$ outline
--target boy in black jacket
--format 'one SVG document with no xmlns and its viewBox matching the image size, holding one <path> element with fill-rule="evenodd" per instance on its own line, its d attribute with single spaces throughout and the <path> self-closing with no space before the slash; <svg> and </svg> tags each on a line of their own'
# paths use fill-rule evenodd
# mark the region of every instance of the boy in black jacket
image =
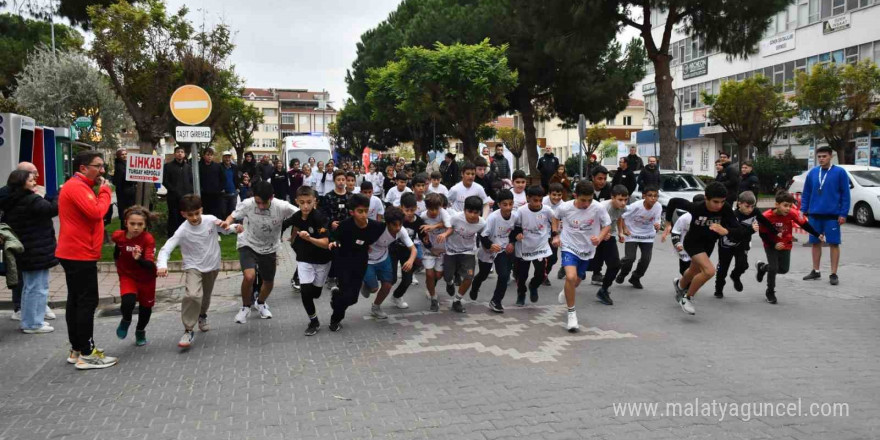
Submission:
<svg viewBox="0 0 880 440">
<path fill-rule="evenodd" d="M 402 226 L 414 244 L 417 252 L 415 262 L 408 271 L 402 269 L 401 281 L 392 293 L 392 304 L 399 309 L 408 309 L 408 304 L 401 299 L 413 281 L 413 274 L 421 264 L 423 245 L 430 249 L 430 243 L 427 239 L 428 235 L 422 228 L 425 224 L 424 220 L 416 214 L 417 206 L 416 194 L 412 193 L 406 193 L 401 196 L 400 203 L 404 216 Z M 391 252 L 395 276 L 397 265 L 404 266 L 410 255 L 410 250 L 398 240 L 392 245 Z"/>
<path fill-rule="evenodd" d="M 715 287 L 715 298 L 723 298 L 723 290 L 726 283 L 725 280 L 732 260 L 735 260 L 735 265 L 730 277 L 737 292 L 741 292 L 743 288 L 740 278 L 748 268 L 748 252 L 750 248 L 750 242 L 753 234 L 759 230 L 759 225 L 772 232 L 771 236 L 776 235 L 776 229 L 771 222 L 758 212 L 755 211 L 756 197 L 752 192 L 746 191 L 739 195 L 737 201 L 737 208 L 734 213 L 743 230 L 743 237 L 737 242 L 728 237 L 722 237 L 719 241 L 719 255 Z M 773 238 L 763 238 L 768 241 Z M 762 237 L 766 234 L 761 232 Z"/>
</svg>

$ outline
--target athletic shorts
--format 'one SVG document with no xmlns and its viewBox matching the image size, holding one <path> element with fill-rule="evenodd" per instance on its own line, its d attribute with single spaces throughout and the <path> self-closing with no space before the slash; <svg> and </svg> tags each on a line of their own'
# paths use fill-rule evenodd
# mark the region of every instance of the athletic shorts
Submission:
<svg viewBox="0 0 880 440">
<path fill-rule="evenodd" d="M 151 280 L 137 280 L 124 276 L 120 276 L 119 279 L 120 283 L 119 290 L 121 295 L 133 294 L 137 296 L 137 301 L 142 307 L 150 308 L 154 306 L 155 302 L 156 282 L 155 278 Z"/>
<path fill-rule="evenodd" d="M 444 258 L 445 254 L 436 255 L 430 252 L 425 252 L 422 258 L 422 263 L 426 270 L 433 270 L 437 272 L 444 272 Z"/>
<path fill-rule="evenodd" d="M 448 284 L 454 280 L 456 273 L 462 281 L 467 280 L 472 280 L 474 277 L 474 273 L 476 266 L 476 260 L 474 255 L 468 254 L 457 254 L 453 255 L 445 254 L 443 266 L 444 265 L 446 269 L 444 272 L 444 278 Z"/>
<path fill-rule="evenodd" d="M 256 252 L 247 245 L 238 249 L 240 257 L 240 265 L 242 270 L 258 268 L 261 278 L 267 282 L 274 282 L 276 270 L 277 258 L 276 253 L 264 254 L 260 254 Z"/>
<path fill-rule="evenodd" d="M 688 243 L 686 242 L 683 244 L 684 250 L 691 258 L 700 253 L 706 253 L 707 256 L 711 256 L 711 255 L 714 250 L 715 246 L 715 242 L 714 241 L 707 243 Z"/>
<path fill-rule="evenodd" d="M 301 284 L 311 284 L 317 287 L 323 287 L 329 274 L 330 267 L 330 263 L 318 264 L 303 262 L 297 262 L 297 270 Z"/>
<path fill-rule="evenodd" d="M 577 276 L 583 281 L 586 277 L 586 272 L 588 271 L 590 264 L 590 260 L 585 260 L 581 259 L 577 256 L 571 253 L 566 251 L 562 251 L 561 254 L 562 267 L 572 266 L 576 268 Z"/>
<path fill-rule="evenodd" d="M 393 284 L 395 280 L 395 268 L 393 268 L 391 258 L 389 255 L 385 259 L 378 263 L 372 264 L 368 264 L 364 275 L 363 284 L 367 286 L 370 290 L 374 290 L 378 289 L 381 282 Z"/>
<path fill-rule="evenodd" d="M 824 233 L 825 237 L 826 243 L 836 245 L 841 244 L 841 228 L 838 222 L 837 218 L 826 218 L 824 215 L 821 219 L 814 216 L 809 216 L 809 223 L 820 235 Z M 809 243 L 814 244 L 821 243 L 819 239 L 809 234 Z"/>
</svg>

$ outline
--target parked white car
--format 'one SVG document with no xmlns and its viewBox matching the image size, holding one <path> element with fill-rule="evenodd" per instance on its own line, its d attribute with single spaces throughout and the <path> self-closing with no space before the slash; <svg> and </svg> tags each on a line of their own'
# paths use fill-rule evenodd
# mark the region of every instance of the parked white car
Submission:
<svg viewBox="0 0 880 440">
<path fill-rule="evenodd" d="M 849 176 L 851 196 L 849 215 L 855 218 L 856 223 L 863 226 L 870 226 L 876 221 L 880 221 L 880 167 L 873 167 L 861 165 L 833 165 L 843 168 Z M 794 178 L 788 189 L 790 193 L 799 194 L 803 192 L 807 171 Z"/>
<path fill-rule="evenodd" d="M 663 206 L 664 210 L 672 198 L 682 198 L 692 202 L 694 196 L 698 194 L 703 194 L 705 190 L 705 185 L 701 179 L 690 173 L 672 170 L 660 170 L 660 177 L 661 181 L 658 201 Z M 641 199 L 641 188 L 637 188 L 632 195 L 633 200 Z"/>
</svg>

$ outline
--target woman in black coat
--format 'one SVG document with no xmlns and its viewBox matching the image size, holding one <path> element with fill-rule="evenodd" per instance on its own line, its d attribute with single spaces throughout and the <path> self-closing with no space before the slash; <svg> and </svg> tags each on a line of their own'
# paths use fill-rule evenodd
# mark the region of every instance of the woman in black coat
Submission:
<svg viewBox="0 0 880 440">
<path fill-rule="evenodd" d="M 35 192 L 36 184 L 34 173 L 24 170 L 16 170 L 11 173 L 7 182 L 11 195 L 0 208 L 5 214 L 7 223 L 18 237 L 25 249 L 17 258 L 18 267 L 22 273 L 21 330 L 26 333 L 49 333 L 55 329 L 44 323 L 45 313 L 47 309 L 49 281 L 49 269 L 59 264 L 55 257 L 56 241 L 52 218 L 58 215 L 57 200 L 50 201 Z"/>
</svg>

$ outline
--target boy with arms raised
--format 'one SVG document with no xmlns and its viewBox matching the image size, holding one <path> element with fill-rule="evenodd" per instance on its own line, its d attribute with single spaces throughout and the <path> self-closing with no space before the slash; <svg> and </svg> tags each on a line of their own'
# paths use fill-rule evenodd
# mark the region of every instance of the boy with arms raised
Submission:
<svg viewBox="0 0 880 440">
<path fill-rule="evenodd" d="M 662 206 L 657 203 L 659 196 L 659 190 L 656 186 L 648 185 L 642 192 L 643 200 L 639 200 L 629 205 L 626 211 L 618 221 L 626 227 L 618 226 L 624 230 L 625 244 L 625 255 L 621 263 L 620 271 L 616 279 L 617 284 L 621 284 L 632 268 L 638 250 L 641 254 L 638 264 L 629 281 L 632 286 L 638 289 L 643 289 L 640 279 L 645 275 L 651 260 L 653 249 L 653 242 L 661 226 Z"/>
<path fill-rule="evenodd" d="M 526 286 L 530 265 L 534 267 L 534 275 L 528 285 L 530 299 L 533 303 L 538 301 L 538 289 L 545 277 L 545 268 L 546 258 L 553 254 L 549 240 L 558 234 L 558 222 L 552 209 L 542 204 L 544 193 L 543 187 L 537 186 L 531 186 L 526 191 L 528 203 L 517 210 L 516 215 L 515 248 L 518 259 L 516 263 L 517 278 L 517 306 L 525 306 Z"/>
<path fill-rule="evenodd" d="M 576 332 L 579 327 L 575 309 L 575 291 L 581 281 L 585 279 L 588 268 L 598 246 L 609 236 L 611 229 L 611 222 L 610 217 L 605 207 L 598 203 L 593 203 L 594 189 L 593 184 L 586 181 L 581 181 L 576 185 L 574 193 L 575 199 L 564 203 L 556 211 L 556 216 L 561 227 L 561 235 L 553 237 L 554 246 L 561 246 L 562 254 L 562 265 L 566 272 L 566 279 L 564 289 L 560 294 L 558 299 L 567 304 L 568 309 L 566 329 L 570 332 Z"/>
<path fill-rule="evenodd" d="M 490 302 L 490 308 L 493 312 L 500 313 L 504 312 L 502 301 L 505 294 L 512 266 L 511 261 L 514 247 L 510 240 L 510 236 L 514 228 L 516 220 L 513 209 L 513 194 L 508 190 L 502 190 L 497 193 L 496 203 L 499 209 L 491 213 L 486 221 L 486 225 L 479 237 L 481 246 L 477 253 L 479 264 L 479 271 L 471 286 L 470 298 L 476 301 L 482 283 L 488 278 L 493 262 L 498 276 L 493 296 Z"/>
<path fill-rule="evenodd" d="M 483 199 L 477 196 L 469 196 L 464 203 L 464 212 L 459 212 L 452 216 L 451 221 L 452 226 L 451 233 L 446 241 L 446 252 L 444 258 L 444 276 L 447 286 L 451 286 L 455 275 L 459 275 L 461 282 L 458 291 L 454 296 L 451 310 L 461 313 L 466 313 L 461 301 L 469 287 L 474 277 L 476 245 L 477 236 L 484 230 L 485 223 L 480 217 L 483 207 Z"/>
<path fill-rule="evenodd" d="M 743 234 L 736 218 L 730 206 L 726 204 L 727 191 L 723 183 L 713 181 L 705 188 L 705 203 L 696 203 L 678 198 L 671 199 L 666 209 L 667 231 L 672 228 L 672 216 L 678 208 L 691 214 L 692 218 L 688 232 L 683 242 L 683 249 L 691 258 L 691 264 L 682 277 L 674 279 L 675 299 L 685 313 L 695 315 L 695 310 L 691 299 L 707 281 L 715 275 L 716 270 L 710 258 L 719 237 L 730 235 L 732 240 L 739 241 Z"/>
<path fill-rule="evenodd" d="M 380 235 L 379 239 L 370 246 L 368 254 L 368 265 L 364 276 L 363 287 L 361 291 L 362 295 L 367 298 L 372 294 L 378 292 L 371 309 L 371 315 L 377 319 L 387 319 L 387 315 L 381 310 L 381 305 L 389 293 L 395 280 L 396 267 L 396 260 L 390 255 L 389 248 L 392 244 L 399 240 L 409 252 L 408 258 L 402 264 L 403 273 L 411 272 L 417 253 L 414 245 L 407 232 L 402 226 L 404 215 L 400 208 L 390 206 L 386 212 L 385 221 L 386 230 Z M 394 301 L 396 307 L 401 309 L 409 307 L 397 296 Z"/>
<path fill-rule="evenodd" d="M 328 249 L 329 245 L 329 222 L 322 212 L 316 209 L 316 195 L 313 189 L 304 185 L 296 191 L 296 202 L 300 209 L 298 213 L 283 222 L 282 231 L 289 227 L 293 227 L 290 238 L 292 247 L 296 255 L 297 265 L 297 271 L 300 277 L 300 290 L 302 303 L 310 321 L 305 333 L 306 337 L 316 335 L 320 327 L 314 300 L 320 297 L 322 289 L 328 277 L 332 255 Z"/>
</svg>

